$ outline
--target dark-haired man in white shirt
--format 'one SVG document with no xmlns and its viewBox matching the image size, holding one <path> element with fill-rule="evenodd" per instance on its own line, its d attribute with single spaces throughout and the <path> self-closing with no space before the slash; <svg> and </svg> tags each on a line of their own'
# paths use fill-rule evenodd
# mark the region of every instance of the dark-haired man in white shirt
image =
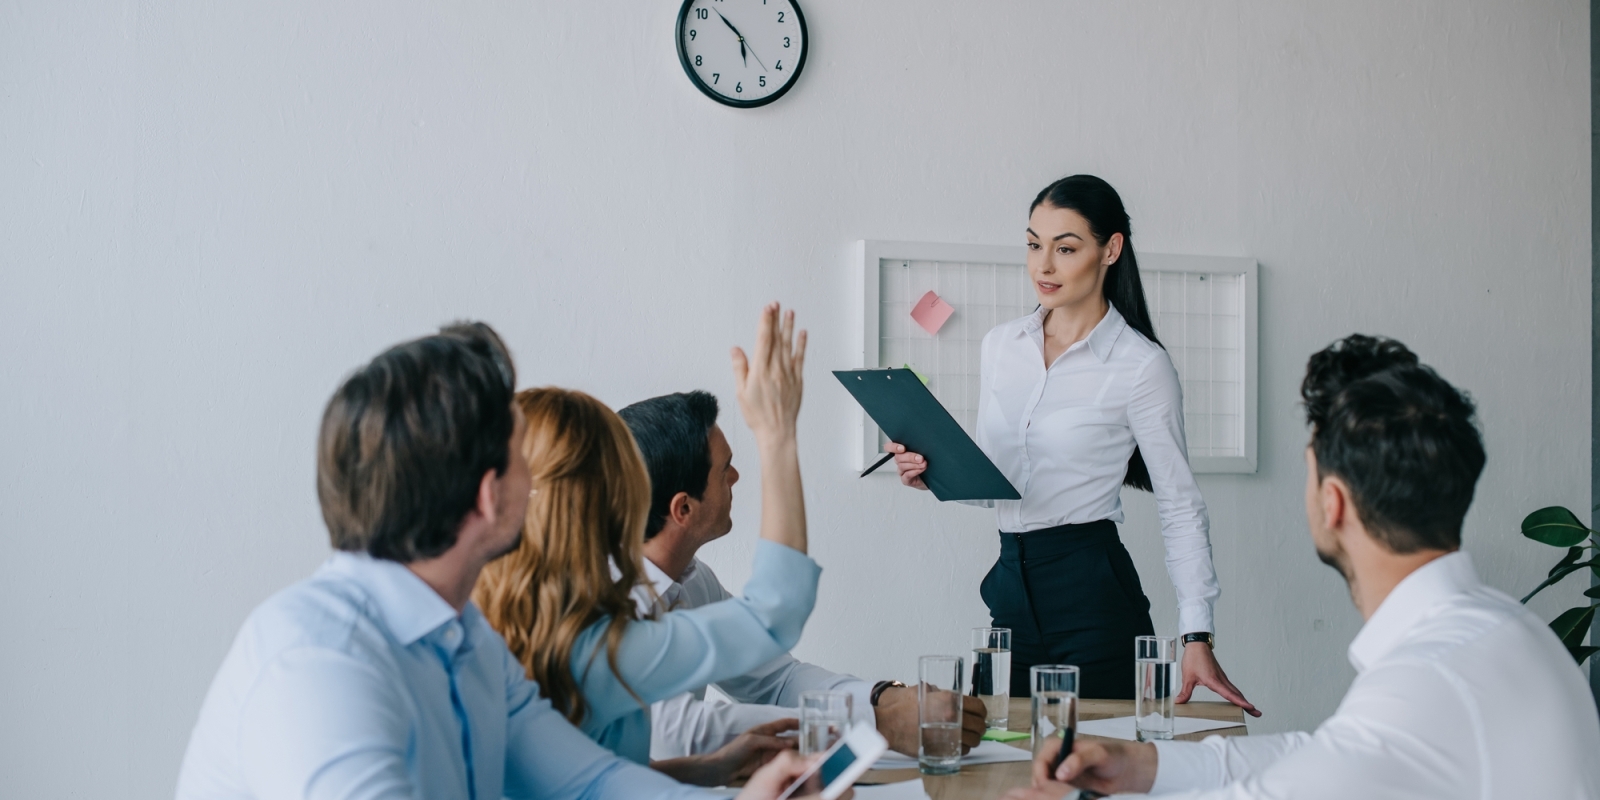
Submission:
<svg viewBox="0 0 1600 800">
<path fill-rule="evenodd" d="M 1148 744 L 1080 742 L 1054 775 L 1048 773 L 1059 744 L 1047 744 L 1034 765 L 1034 787 L 1007 795 L 1018 800 L 1061 797 L 1074 786 L 1102 793 L 1145 792 L 1208 800 L 1272 798 L 1600 798 L 1600 727 L 1586 682 L 1559 640 L 1544 623 L 1510 597 L 1481 583 L 1469 555 L 1459 551 L 1461 526 L 1486 458 L 1470 401 L 1397 341 L 1353 334 L 1313 356 L 1301 388 L 1313 437 L 1307 449 L 1307 518 L 1318 557 L 1341 572 L 1366 623 L 1348 650 L 1358 676 L 1337 711 L 1314 732 Z"/>
</svg>

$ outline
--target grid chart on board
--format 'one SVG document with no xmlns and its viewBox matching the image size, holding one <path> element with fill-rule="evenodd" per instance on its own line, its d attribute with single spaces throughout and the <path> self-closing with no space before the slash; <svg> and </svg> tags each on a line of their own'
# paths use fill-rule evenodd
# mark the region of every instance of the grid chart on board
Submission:
<svg viewBox="0 0 1600 800">
<path fill-rule="evenodd" d="M 1038 305 L 1023 264 L 977 263 L 905 259 L 881 259 L 878 271 L 878 367 L 910 366 L 927 379 L 929 389 L 970 435 L 974 434 L 979 390 L 980 341 L 994 325 L 1033 312 Z M 1186 436 L 1190 459 L 1233 459 L 1245 456 L 1246 285 L 1241 274 L 1140 270 L 1157 335 L 1171 357 L 1182 382 Z M 909 316 L 913 303 L 931 289 L 956 309 L 936 335 L 930 335 Z"/>
</svg>

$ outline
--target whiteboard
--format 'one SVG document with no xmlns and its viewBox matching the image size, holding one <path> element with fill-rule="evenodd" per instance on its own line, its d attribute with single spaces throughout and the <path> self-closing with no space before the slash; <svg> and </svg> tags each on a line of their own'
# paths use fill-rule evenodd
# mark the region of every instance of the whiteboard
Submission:
<svg viewBox="0 0 1600 800">
<path fill-rule="evenodd" d="M 930 390 L 970 435 L 974 435 L 979 393 L 980 344 L 985 334 L 998 324 L 1032 313 L 1038 304 L 1026 272 L 1025 246 L 995 246 L 863 240 L 857 243 L 858 278 L 858 368 L 910 367 L 926 378 Z M 1249 258 L 1138 253 L 1140 272 L 1157 335 L 1172 359 L 1182 383 L 1185 431 L 1191 465 L 1196 473 L 1254 473 L 1257 465 L 1257 314 L 1257 263 Z M 857 471 L 881 457 L 884 437 L 858 406 L 852 441 Z M 930 289 L 956 309 L 936 334 L 929 334 L 910 317 L 911 306 Z"/>
</svg>

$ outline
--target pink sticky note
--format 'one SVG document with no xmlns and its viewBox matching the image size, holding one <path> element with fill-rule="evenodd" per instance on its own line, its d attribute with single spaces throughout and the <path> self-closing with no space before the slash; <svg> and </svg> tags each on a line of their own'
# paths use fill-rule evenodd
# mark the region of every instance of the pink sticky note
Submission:
<svg viewBox="0 0 1600 800">
<path fill-rule="evenodd" d="M 937 295 L 934 291 L 930 290 L 919 299 L 911 311 L 912 318 L 931 335 L 936 334 L 954 312 L 954 308 Z"/>
</svg>

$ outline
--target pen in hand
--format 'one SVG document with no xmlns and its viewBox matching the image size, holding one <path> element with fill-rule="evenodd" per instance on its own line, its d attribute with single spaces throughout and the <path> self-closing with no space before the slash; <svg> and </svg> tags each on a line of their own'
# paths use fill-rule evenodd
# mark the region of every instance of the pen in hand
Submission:
<svg viewBox="0 0 1600 800">
<path fill-rule="evenodd" d="M 895 453 L 888 453 L 875 463 L 862 472 L 859 477 L 865 477 L 875 471 L 894 457 Z"/>
<path fill-rule="evenodd" d="M 1072 750 L 1075 733 L 1074 727 L 1062 728 L 1062 746 L 1053 759 L 1049 772 L 1050 779 L 1054 780 L 1060 767 Z M 1079 789 L 1079 800 L 1094 800 L 1105 796 L 1088 790 Z"/>
</svg>

